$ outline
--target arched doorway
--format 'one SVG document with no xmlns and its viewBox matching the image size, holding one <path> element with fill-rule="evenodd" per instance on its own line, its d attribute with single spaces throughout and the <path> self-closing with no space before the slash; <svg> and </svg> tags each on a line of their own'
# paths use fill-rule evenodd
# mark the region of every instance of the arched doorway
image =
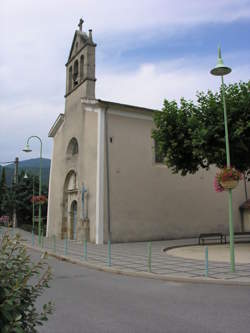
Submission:
<svg viewBox="0 0 250 333">
<path fill-rule="evenodd" d="M 74 170 L 70 170 L 67 175 L 65 179 L 64 188 L 63 203 L 63 207 L 62 230 L 61 234 L 63 239 L 64 238 L 77 239 L 77 203 L 79 199 L 78 197 L 79 197 L 78 193 L 79 193 L 76 173 Z"/>
<path fill-rule="evenodd" d="M 70 238 L 76 240 L 77 223 L 77 201 L 75 200 L 71 203 L 70 214 Z"/>
</svg>

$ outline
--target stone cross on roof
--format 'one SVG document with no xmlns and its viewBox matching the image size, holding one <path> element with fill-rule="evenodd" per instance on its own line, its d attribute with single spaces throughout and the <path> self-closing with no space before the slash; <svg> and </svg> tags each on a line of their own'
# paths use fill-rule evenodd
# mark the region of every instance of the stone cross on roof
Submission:
<svg viewBox="0 0 250 333">
<path fill-rule="evenodd" d="M 78 25 L 80 31 L 82 31 L 82 26 L 84 22 L 84 21 L 81 17 Z"/>
</svg>

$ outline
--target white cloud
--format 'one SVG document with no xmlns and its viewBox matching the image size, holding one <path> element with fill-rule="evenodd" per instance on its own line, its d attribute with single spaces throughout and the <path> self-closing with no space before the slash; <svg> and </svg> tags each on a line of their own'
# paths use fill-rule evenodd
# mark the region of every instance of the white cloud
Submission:
<svg viewBox="0 0 250 333">
<path fill-rule="evenodd" d="M 219 22 L 230 22 L 238 19 L 250 17 L 250 0 L 191 0 L 187 1 L 173 0 L 104 0 L 57 0 L 51 1 L 43 0 L 3 0 L 1 4 L 0 21 L 1 36 L 0 70 L 1 102 L 0 111 L 1 121 L 0 160 L 13 158 L 18 154 L 22 159 L 28 156 L 19 154 L 25 140 L 29 135 L 36 134 L 44 139 L 44 155 L 49 156 L 51 149 L 51 139 L 46 138 L 48 131 L 58 114 L 64 111 L 65 74 L 64 67 L 71 44 L 74 31 L 81 16 L 85 19 L 84 30 L 92 28 L 94 32 L 94 39 L 99 41 L 97 51 L 102 60 L 102 52 L 106 52 L 103 46 L 104 40 L 108 47 L 112 46 L 118 53 L 133 47 L 131 43 L 135 44 L 156 38 L 158 34 L 173 35 L 179 30 L 204 23 Z M 197 89 L 203 90 L 219 87 L 218 80 L 210 76 L 207 70 L 213 61 L 204 60 L 197 69 L 193 67 L 196 60 L 177 59 L 176 61 L 143 63 L 134 71 L 119 71 L 105 67 L 105 61 L 102 62 L 102 68 L 97 68 L 97 98 L 161 109 L 164 98 L 177 99 L 181 96 L 193 98 Z M 228 80 L 246 80 L 249 66 L 245 65 L 235 69 Z M 37 157 L 38 148 L 34 153 L 33 157 Z"/>
<path fill-rule="evenodd" d="M 72 41 L 73 29 L 77 28 L 78 21 L 81 16 L 85 19 L 84 30 L 94 29 L 94 38 L 101 42 L 105 39 L 113 42 L 119 40 L 126 43 L 127 35 L 134 34 L 134 42 L 155 38 L 157 34 L 162 32 L 166 35 L 173 35 L 176 31 L 185 29 L 189 26 L 193 26 L 204 23 L 229 22 L 239 19 L 250 17 L 250 0 L 191 0 L 187 1 L 181 0 L 146 0 L 142 1 L 136 0 L 107 0 L 103 1 L 97 0 L 56 0 L 52 1 L 44 0 L 3 0 L 0 15 L 1 40 L 3 61 L 15 63 L 17 60 L 30 63 L 34 59 L 30 59 L 32 53 L 36 58 L 36 63 L 44 62 L 44 54 L 50 54 L 50 61 L 65 61 Z"/>
<path fill-rule="evenodd" d="M 111 69 L 107 71 L 103 70 L 97 73 L 97 82 L 96 97 L 116 102 L 141 106 L 157 109 L 161 109 L 165 98 L 179 100 L 182 96 L 188 99 L 195 99 L 196 90 L 205 91 L 209 89 L 215 90 L 219 88 L 220 82 L 219 78 L 210 75 L 209 71 L 215 59 L 207 58 L 202 59 L 198 58 L 187 59 L 181 58 L 173 61 L 150 63 L 141 64 L 136 71 L 122 71 L 118 72 Z M 21 152 L 27 138 L 31 135 L 37 135 L 41 137 L 44 143 L 44 156 L 50 157 L 52 145 L 52 140 L 47 137 L 48 132 L 58 115 L 64 111 L 63 92 L 60 96 L 56 96 L 54 101 L 51 97 L 40 99 L 36 95 L 23 98 L 16 102 L 15 99 L 1 104 L 0 108 L 1 126 L 1 141 L 0 146 L 1 156 L 0 160 L 13 158 L 17 155 L 22 159 L 26 159 L 32 157 L 37 157 L 39 153 L 39 144 L 35 142 L 31 144 L 34 152 L 28 155 Z M 226 83 L 249 79 L 250 65 L 234 66 L 232 73 L 225 78 Z M 225 54 L 225 58 L 231 61 L 242 58 L 242 54 Z"/>
<path fill-rule="evenodd" d="M 42 33 L 45 31 L 53 36 L 53 32 L 58 32 L 61 30 L 71 31 L 72 23 L 75 24 L 81 15 L 87 21 L 87 25 L 99 31 L 111 34 L 118 31 L 137 31 L 141 29 L 146 30 L 161 25 L 166 26 L 176 24 L 192 24 L 204 22 L 232 21 L 237 19 L 250 17 L 250 4 L 249 0 L 191 0 L 187 1 L 179 0 L 125 0 L 107 0 L 103 1 L 97 0 L 56 0 L 52 1 L 44 0 L 37 1 L 31 0 L 4 0 L 2 14 L 5 25 L 17 35 L 20 30 L 26 33 L 18 36 L 20 41 L 27 40 L 24 36 L 29 36 L 29 41 L 39 38 L 38 32 Z"/>
<path fill-rule="evenodd" d="M 43 143 L 43 157 L 51 157 L 52 139 L 48 138 L 48 132 L 59 113 L 63 112 L 63 98 L 61 103 L 57 105 L 45 103 L 38 100 L 31 100 L 23 101 L 22 105 L 21 103 L 10 102 L 7 104 L 1 104 L 0 108 L 1 126 L 0 161 L 12 159 L 17 155 L 22 159 L 35 158 L 39 157 L 40 146 L 37 140 L 31 141 L 31 146 L 33 151 L 29 154 L 25 154 L 22 150 L 29 136 L 36 135 L 42 139 Z"/>
<path fill-rule="evenodd" d="M 213 76 L 209 73 L 212 61 L 211 59 L 205 58 L 201 64 L 201 59 L 196 59 L 192 58 L 191 60 L 180 59 L 165 62 L 142 64 L 136 71 L 126 72 L 104 72 L 100 73 L 100 78 L 97 82 L 97 96 L 100 98 L 123 103 L 161 109 L 163 104 L 163 99 L 173 99 L 178 100 L 182 97 L 195 100 L 196 91 L 218 90 L 220 83 L 220 79 Z M 225 78 L 226 83 L 238 82 L 239 80 L 246 81 L 249 79 L 250 65 L 241 65 L 243 66 L 234 67 L 232 73 Z M 199 66 L 194 67 L 199 61 Z"/>
<path fill-rule="evenodd" d="M 209 74 L 211 59 L 205 59 L 198 67 L 194 67 L 197 59 L 192 59 L 188 61 L 184 59 L 177 59 L 174 61 L 142 64 L 136 71 L 126 72 L 100 72 L 98 76 L 96 97 L 122 103 L 148 107 L 156 109 L 162 108 L 164 98 L 179 100 L 181 96 L 194 99 L 197 90 L 204 91 L 211 89 L 218 89 L 220 84 L 220 79 Z M 58 115 L 64 111 L 64 101 L 62 96 L 56 101 L 45 102 L 31 96 L 29 99 L 24 99 L 20 102 L 12 101 L 1 105 L 0 109 L 1 125 L 1 156 L 0 160 L 13 158 L 17 155 L 22 159 L 26 159 L 32 157 L 37 157 L 39 153 L 39 144 L 34 141 L 32 145 L 34 152 L 28 155 L 21 152 L 27 138 L 31 135 L 37 135 L 42 138 L 44 145 L 44 156 L 50 157 L 52 145 L 52 140 L 47 137 L 48 132 Z M 246 65 L 233 68 L 233 72 L 225 78 L 226 83 L 242 80 L 248 80 L 248 74 L 250 71 L 250 65 Z"/>
</svg>

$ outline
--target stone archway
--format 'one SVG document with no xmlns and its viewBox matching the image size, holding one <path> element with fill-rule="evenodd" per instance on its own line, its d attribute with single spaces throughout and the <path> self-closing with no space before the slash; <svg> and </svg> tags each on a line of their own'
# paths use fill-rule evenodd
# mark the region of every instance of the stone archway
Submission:
<svg viewBox="0 0 250 333">
<path fill-rule="evenodd" d="M 77 174 L 74 170 L 70 170 L 67 175 L 65 179 L 64 187 L 63 200 L 62 207 L 63 205 L 63 215 L 62 222 L 61 237 L 64 238 L 69 238 L 73 239 L 74 236 L 77 237 L 77 218 L 78 214 L 77 212 L 78 192 Z M 74 216 L 75 220 L 75 229 L 71 229 L 72 223 L 72 216 Z M 75 212 L 76 212 L 75 215 L 71 215 Z M 72 203 L 75 202 L 74 204 Z M 71 231 L 74 230 L 76 231 Z"/>
</svg>

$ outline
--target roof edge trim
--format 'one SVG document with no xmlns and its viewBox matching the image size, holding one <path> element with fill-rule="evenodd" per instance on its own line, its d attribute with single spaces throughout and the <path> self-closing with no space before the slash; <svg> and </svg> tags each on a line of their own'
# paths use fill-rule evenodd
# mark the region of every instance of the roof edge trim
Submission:
<svg viewBox="0 0 250 333">
<path fill-rule="evenodd" d="M 103 100 L 99 99 L 97 99 L 98 102 L 105 105 L 116 106 L 121 106 L 126 107 L 131 109 L 135 109 L 139 110 L 138 109 L 142 111 L 153 112 L 158 112 L 161 110 L 147 108 L 139 106 L 132 105 L 120 103 L 108 101 Z"/>
<path fill-rule="evenodd" d="M 58 130 L 61 126 L 64 121 L 64 114 L 60 113 L 62 114 L 59 114 L 59 115 L 54 123 L 51 128 L 48 134 L 48 137 L 54 137 Z"/>
</svg>

